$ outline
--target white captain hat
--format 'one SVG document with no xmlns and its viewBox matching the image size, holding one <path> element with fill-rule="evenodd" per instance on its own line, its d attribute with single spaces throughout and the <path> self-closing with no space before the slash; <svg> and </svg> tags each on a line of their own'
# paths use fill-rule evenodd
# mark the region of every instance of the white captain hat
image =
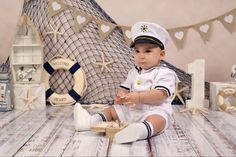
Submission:
<svg viewBox="0 0 236 157">
<path fill-rule="evenodd" d="M 134 47 L 135 44 L 142 43 L 146 43 L 157 44 L 162 50 L 165 49 L 166 46 L 168 42 L 169 38 L 169 34 L 166 30 L 166 29 L 159 25 L 155 23 L 143 22 L 138 22 L 134 24 L 131 29 L 131 36 L 132 42 L 130 47 Z"/>
</svg>

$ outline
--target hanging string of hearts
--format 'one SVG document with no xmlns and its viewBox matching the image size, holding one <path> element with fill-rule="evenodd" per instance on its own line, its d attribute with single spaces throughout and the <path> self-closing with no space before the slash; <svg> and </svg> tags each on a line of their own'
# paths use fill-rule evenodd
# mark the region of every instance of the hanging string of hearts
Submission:
<svg viewBox="0 0 236 157">
<path fill-rule="evenodd" d="M 72 15 L 74 20 L 74 24 L 73 28 L 75 32 L 78 32 L 86 25 L 92 20 L 96 21 L 97 25 L 98 25 L 99 35 L 101 39 L 101 40 L 105 40 L 113 30 L 117 27 L 121 28 L 125 40 L 127 44 L 131 44 L 131 36 L 130 31 L 131 27 L 127 26 L 116 25 L 116 24 L 106 21 L 96 19 L 80 11 L 75 8 L 64 3 L 63 0 L 47 0 L 49 1 L 48 12 L 49 16 L 51 17 L 56 15 L 68 9 L 72 9 Z M 185 42 L 188 29 L 193 29 L 197 31 L 200 35 L 201 38 L 206 44 L 208 40 L 209 41 L 212 31 L 212 23 L 215 21 L 220 21 L 225 28 L 232 34 L 235 30 L 236 19 L 235 21 L 236 13 L 236 8 L 220 16 L 198 23 L 192 25 L 175 28 L 167 29 L 168 33 L 169 32 L 172 39 L 178 49 L 184 48 L 183 47 Z"/>
</svg>

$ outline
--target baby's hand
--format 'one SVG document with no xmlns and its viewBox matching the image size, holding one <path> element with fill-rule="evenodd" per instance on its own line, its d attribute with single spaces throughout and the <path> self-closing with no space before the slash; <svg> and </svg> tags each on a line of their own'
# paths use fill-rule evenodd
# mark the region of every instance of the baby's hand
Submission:
<svg viewBox="0 0 236 157">
<path fill-rule="evenodd" d="M 129 105 L 130 107 L 134 107 L 139 104 L 139 93 L 138 93 L 132 92 L 134 93 L 129 93 L 125 95 L 122 97 L 121 97 L 123 100 L 123 104 L 125 105 Z"/>
<path fill-rule="evenodd" d="M 123 97 L 116 95 L 118 96 L 116 96 L 114 101 L 116 101 L 113 103 L 118 104 L 122 104 L 124 100 L 124 99 L 121 98 Z"/>
<path fill-rule="evenodd" d="M 121 91 L 118 91 L 116 96 L 115 99 L 115 104 L 123 104 L 124 102 L 124 98 L 123 97 L 127 94 Z"/>
</svg>

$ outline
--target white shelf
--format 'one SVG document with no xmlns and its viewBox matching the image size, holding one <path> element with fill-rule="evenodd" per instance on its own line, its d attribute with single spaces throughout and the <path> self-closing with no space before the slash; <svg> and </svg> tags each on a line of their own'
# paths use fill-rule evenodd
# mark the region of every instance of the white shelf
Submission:
<svg viewBox="0 0 236 157">
<path fill-rule="evenodd" d="M 37 83 L 41 82 L 42 72 L 43 67 L 42 66 L 41 64 L 27 64 L 29 65 L 25 64 L 20 64 L 18 65 L 13 65 L 13 69 L 11 69 L 15 72 L 13 72 L 14 80 L 16 83 Z"/>
<path fill-rule="evenodd" d="M 12 54 L 12 62 L 13 66 L 15 64 L 22 64 L 41 63 L 42 65 L 42 59 L 43 61 L 42 54 L 42 48 L 38 46 L 39 47 L 20 46 L 22 47 L 13 47 Z"/>
<path fill-rule="evenodd" d="M 16 47 L 40 47 L 41 49 L 41 45 L 39 44 L 14 44 L 11 46 Z"/>
<path fill-rule="evenodd" d="M 24 16 L 21 17 L 25 20 L 27 20 L 27 24 L 31 24 L 26 26 L 26 24 L 21 21 L 19 23 L 16 36 L 12 46 L 11 57 L 10 55 L 11 60 L 10 60 L 13 79 L 14 83 L 20 83 L 18 84 L 25 83 L 29 84 L 34 83 L 39 83 L 42 81 L 43 63 L 43 56 L 42 45 L 40 37 L 35 27 L 28 17 Z"/>
</svg>

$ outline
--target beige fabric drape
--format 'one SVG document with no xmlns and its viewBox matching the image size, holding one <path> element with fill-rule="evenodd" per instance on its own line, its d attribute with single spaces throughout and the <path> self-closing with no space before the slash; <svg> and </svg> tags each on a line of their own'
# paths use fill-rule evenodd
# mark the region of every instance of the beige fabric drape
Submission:
<svg viewBox="0 0 236 157">
<path fill-rule="evenodd" d="M 19 18 L 21 14 L 24 1 L 25 0 L 1 0 L 0 13 L 0 42 L 0 64 L 1 64 L 6 61 L 7 58 L 10 54 L 10 50 L 14 37 L 16 33 L 16 26 Z"/>
</svg>

